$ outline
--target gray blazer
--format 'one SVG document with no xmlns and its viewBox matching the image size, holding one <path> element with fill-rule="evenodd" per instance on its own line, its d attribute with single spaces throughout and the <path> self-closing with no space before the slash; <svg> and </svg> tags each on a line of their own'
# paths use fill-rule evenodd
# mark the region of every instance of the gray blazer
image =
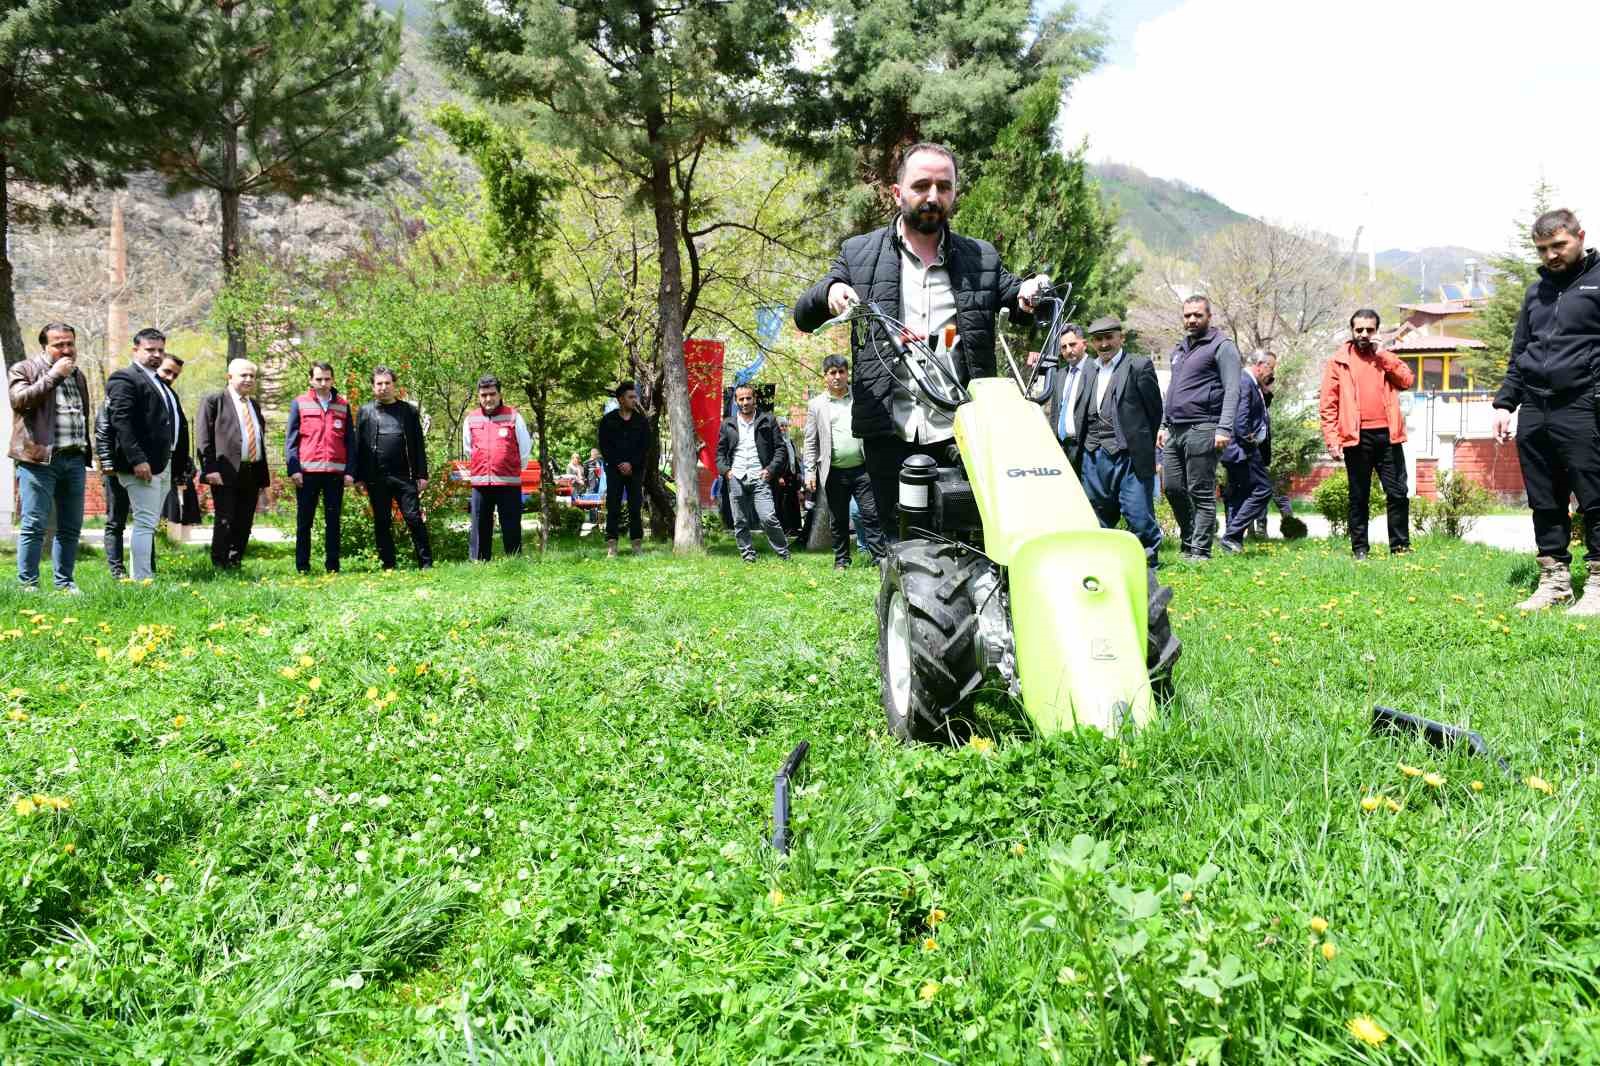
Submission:
<svg viewBox="0 0 1600 1066">
<path fill-rule="evenodd" d="M 1155 468 L 1155 439 L 1162 422 L 1163 404 L 1152 362 L 1148 357 L 1124 354 L 1109 386 L 1113 407 L 1113 427 L 1118 444 L 1131 456 L 1134 473 L 1141 478 L 1154 477 Z M 1080 385 L 1073 415 L 1077 428 L 1077 449 L 1080 453 L 1100 368 L 1098 359 L 1087 359 L 1088 371 Z"/>
<path fill-rule="evenodd" d="M 808 401 L 803 443 L 804 463 L 807 476 L 814 476 L 819 489 L 825 485 L 831 464 L 832 441 L 831 436 L 831 421 L 828 409 L 829 394 L 825 391 Z"/>
</svg>

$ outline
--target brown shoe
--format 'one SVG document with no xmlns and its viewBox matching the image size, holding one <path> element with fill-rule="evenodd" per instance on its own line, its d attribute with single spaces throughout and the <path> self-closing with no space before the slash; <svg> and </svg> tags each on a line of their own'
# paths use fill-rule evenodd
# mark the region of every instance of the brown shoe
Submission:
<svg viewBox="0 0 1600 1066">
<path fill-rule="evenodd" d="M 1581 599 L 1566 613 L 1581 616 L 1600 615 L 1600 562 L 1590 560 L 1587 564 L 1587 576 Z"/>
<path fill-rule="evenodd" d="M 1555 605 L 1573 603 L 1573 594 L 1570 571 L 1567 564 L 1550 557 L 1540 556 L 1538 560 L 1540 573 L 1538 585 L 1530 597 L 1516 605 L 1516 609 L 1524 611 L 1542 610 Z"/>
<path fill-rule="evenodd" d="M 638 556 L 643 554 L 642 540 L 631 540 L 631 546 L 632 554 Z"/>
<path fill-rule="evenodd" d="M 618 554 L 618 542 L 614 539 L 610 539 L 606 541 L 607 547 L 607 558 L 616 558 Z"/>
</svg>

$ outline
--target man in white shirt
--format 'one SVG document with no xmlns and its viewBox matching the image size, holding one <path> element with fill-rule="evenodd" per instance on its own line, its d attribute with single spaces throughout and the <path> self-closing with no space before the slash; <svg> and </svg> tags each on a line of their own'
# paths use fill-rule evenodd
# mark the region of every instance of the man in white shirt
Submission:
<svg viewBox="0 0 1600 1066">
<path fill-rule="evenodd" d="M 255 396 L 258 366 L 243 358 L 229 362 L 227 388 L 204 396 L 196 423 L 196 441 L 202 475 L 212 496 L 215 522 L 211 548 L 213 564 L 222 569 L 239 568 L 251 533 L 260 492 L 267 487 L 270 477 L 266 460 L 265 422 Z"/>
<path fill-rule="evenodd" d="M 828 355 L 823 362 L 826 391 L 808 402 L 804 446 L 807 490 L 815 494 L 820 484 L 825 497 L 831 526 L 836 569 L 846 569 L 852 560 L 849 532 L 851 499 L 857 502 L 861 535 L 874 560 L 881 559 L 886 552 L 861 439 L 853 434 L 849 361 L 841 355 Z"/>
<path fill-rule="evenodd" d="M 111 438 L 109 449 L 116 477 L 128 500 L 132 527 L 131 548 L 131 577 L 138 582 L 154 578 L 155 537 L 160 515 L 170 487 L 171 469 L 181 426 L 175 397 L 156 372 L 165 357 L 165 337 L 160 331 L 146 327 L 134 336 L 131 364 L 111 375 L 106 386 L 107 427 Z"/>
<path fill-rule="evenodd" d="M 790 556 L 787 537 L 777 516 L 771 484 L 783 467 L 787 456 L 781 445 L 776 421 L 769 412 L 757 411 L 754 388 L 748 385 L 740 385 L 735 390 L 736 414 L 724 420 L 719 435 L 717 462 L 733 515 L 735 539 L 741 556 L 749 563 L 756 559 L 751 529 L 759 522 L 775 552 L 786 561 Z"/>
</svg>

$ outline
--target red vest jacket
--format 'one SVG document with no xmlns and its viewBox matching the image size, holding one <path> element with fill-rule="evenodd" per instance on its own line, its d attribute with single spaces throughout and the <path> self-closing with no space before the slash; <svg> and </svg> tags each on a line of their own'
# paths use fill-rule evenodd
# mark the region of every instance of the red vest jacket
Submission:
<svg viewBox="0 0 1600 1066">
<path fill-rule="evenodd" d="M 294 400 L 296 408 L 298 436 L 295 451 L 300 471 L 304 473 L 345 473 L 349 465 L 348 440 L 353 431 L 350 407 L 345 399 L 336 394 L 325 412 L 313 389 Z"/>
<path fill-rule="evenodd" d="M 521 456 L 516 430 L 517 415 L 514 409 L 502 404 L 493 414 L 485 415 L 481 409 L 475 409 L 466 417 L 472 446 L 469 458 L 469 478 L 474 487 L 521 486 Z"/>
</svg>

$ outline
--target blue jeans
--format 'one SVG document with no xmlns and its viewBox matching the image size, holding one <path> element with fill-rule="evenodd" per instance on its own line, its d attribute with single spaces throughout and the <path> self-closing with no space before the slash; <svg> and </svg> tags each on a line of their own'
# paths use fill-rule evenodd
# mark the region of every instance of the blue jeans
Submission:
<svg viewBox="0 0 1600 1066">
<path fill-rule="evenodd" d="M 25 585 L 37 585 L 46 529 L 54 509 L 56 526 L 52 557 L 54 583 L 58 588 L 72 585 L 82 526 L 86 477 L 86 453 L 79 452 L 71 455 L 54 455 L 50 464 L 17 463 L 21 516 L 17 544 L 18 579 Z"/>
<path fill-rule="evenodd" d="M 1162 540 L 1162 533 L 1154 511 L 1155 478 L 1140 478 L 1133 472 L 1131 456 L 1113 455 L 1104 448 L 1083 453 L 1083 488 L 1103 527 L 1112 528 L 1123 518 L 1145 548 L 1148 562 L 1153 566 Z"/>
</svg>

